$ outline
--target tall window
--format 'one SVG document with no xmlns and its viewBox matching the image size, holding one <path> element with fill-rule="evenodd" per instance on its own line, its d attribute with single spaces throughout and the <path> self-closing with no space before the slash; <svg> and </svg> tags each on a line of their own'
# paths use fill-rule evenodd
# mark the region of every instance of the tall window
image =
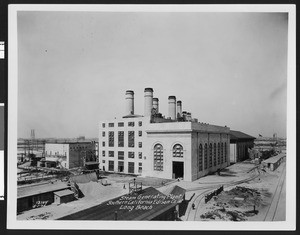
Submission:
<svg viewBox="0 0 300 235">
<path fill-rule="evenodd" d="M 199 146 L 198 162 L 198 170 L 199 172 L 202 171 L 203 165 L 202 163 L 203 159 L 203 148 L 201 143 Z"/>
<path fill-rule="evenodd" d="M 103 149 L 102 154 L 102 156 L 105 157 L 105 151 Z"/>
<path fill-rule="evenodd" d="M 105 128 L 105 123 L 102 123 L 102 127 Z"/>
<path fill-rule="evenodd" d="M 124 147 L 124 131 L 119 131 L 118 134 L 118 147 Z"/>
<path fill-rule="evenodd" d="M 128 173 L 134 173 L 134 162 L 128 162 Z"/>
<path fill-rule="evenodd" d="M 109 131 L 109 147 L 114 147 L 114 132 L 113 131 Z"/>
<path fill-rule="evenodd" d="M 224 162 L 228 161 L 227 160 L 227 145 L 228 144 L 224 143 L 224 152 L 225 150 L 224 157 Z"/>
<path fill-rule="evenodd" d="M 124 162 L 122 161 L 118 161 L 118 172 L 124 172 Z"/>
<path fill-rule="evenodd" d="M 183 148 L 180 144 L 176 144 L 175 146 L 174 144 L 173 151 L 173 157 L 178 157 L 182 158 L 183 156 Z"/>
<path fill-rule="evenodd" d="M 224 161 L 223 156 L 224 149 L 223 151 L 223 143 L 221 143 L 221 163 L 225 162 Z"/>
<path fill-rule="evenodd" d="M 216 143 L 214 143 L 213 149 L 214 147 L 213 151 L 214 149 L 214 166 L 216 166 L 217 162 L 217 158 L 216 160 L 217 156 Z"/>
<path fill-rule="evenodd" d="M 120 160 L 124 160 L 124 151 L 118 151 L 118 159 Z"/>
<path fill-rule="evenodd" d="M 114 157 L 114 151 L 109 151 L 109 157 Z"/>
<path fill-rule="evenodd" d="M 142 173 L 142 163 L 140 161 L 138 165 L 139 166 L 138 169 L 138 173 Z"/>
<path fill-rule="evenodd" d="M 208 158 L 207 160 L 208 156 L 208 148 L 207 143 L 205 143 L 204 148 L 204 169 L 207 169 L 208 165 Z"/>
<path fill-rule="evenodd" d="M 212 145 L 210 142 L 209 149 L 209 168 L 212 167 L 212 152 L 213 148 L 212 150 Z"/>
<path fill-rule="evenodd" d="M 114 161 L 109 161 L 109 169 L 107 170 L 111 171 L 114 171 Z"/>
<path fill-rule="evenodd" d="M 128 131 L 128 147 L 134 147 L 134 131 Z"/>
<path fill-rule="evenodd" d="M 142 121 L 139 121 L 138 124 L 140 126 L 142 126 Z"/>
<path fill-rule="evenodd" d="M 102 134 L 103 137 L 105 137 L 105 131 L 103 131 Z"/>
<path fill-rule="evenodd" d="M 134 158 L 135 156 L 134 152 L 128 152 L 128 158 Z"/>
<path fill-rule="evenodd" d="M 160 144 L 156 144 L 154 147 L 154 170 L 157 171 L 163 171 L 163 146 Z"/>
<path fill-rule="evenodd" d="M 219 166 L 220 162 L 220 143 L 218 143 L 218 157 L 217 155 L 218 160 L 217 161 Z"/>
</svg>

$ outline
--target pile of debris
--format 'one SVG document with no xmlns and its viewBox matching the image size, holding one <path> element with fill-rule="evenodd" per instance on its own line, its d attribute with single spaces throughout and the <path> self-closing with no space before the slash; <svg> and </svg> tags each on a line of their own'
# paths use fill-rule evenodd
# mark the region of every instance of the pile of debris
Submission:
<svg viewBox="0 0 300 235">
<path fill-rule="evenodd" d="M 247 217 L 256 215 L 258 212 L 258 208 L 261 204 L 262 200 L 261 193 L 256 189 L 238 186 L 237 186 L 228 191 L 224 191 L 220 194 L 218 196 L 214 196 L 212 201 L 211 201 L 208 206 L 209 211 L 201 215 L 200 218 L 204 220 L 215 220 L 236 221 L 243 221 L 247 220 Z"/>
</svg>

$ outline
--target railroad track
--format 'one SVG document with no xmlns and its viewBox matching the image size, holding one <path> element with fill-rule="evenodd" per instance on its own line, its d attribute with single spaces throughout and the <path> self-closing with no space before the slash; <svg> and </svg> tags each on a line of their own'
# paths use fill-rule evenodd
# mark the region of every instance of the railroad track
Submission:
<svg viewBox="0 0 300 235">
<path fill-rule="evenodd" d="M 194 222 L 198 213 L 197 213 L 200 209 L 199 205 L 204 198 L 207 193 L 211 191 L 213 191 L 222 186 L 227 187 L 236 185 L 251 181 L 252 180 L 256 178 L 260 175 L 260 171 L 256 168 L 253 170 L 256 170 L 256 174 L 249 177 L 245 179 L 237 181 L 233 181 L 225 182 L 222 184 L 215 185 L 211 186 L 203 187 L 198 187 L 186 190 L 189 191 L 196 191 L 203 190 L 205 191 L 196 196 L 192 203 L 194 203 L 196 209 L 193 220 Z M 190 216 L 193 210 L 189 207 L 188 213 L 186 217 L 187 221 Z M 207 189 L 206 191 L 205 189 Z"/>
<path fill-rule="evenodd" d="M 283 176 L 284 177 L 286 171 L 285 162 L 284 164 L 284 168 L 282 172 L 278 181 L 278 183 L 275 190 L 269 207 L 264 218 L 264 221 L 273 221 L 276 214 L 280 198 L 281 193 L 283 188 L 283 186 L 285 179 L 282 180 Z M 276 195 L 278 195 L 278 198 L 276 198 L 275 210 L 272 212 L 270 212 L 271 207 Z M 277 192 L 279 189 L 279 194 L 277 194 Z M 272 214 L 270 216 L 270 213 L 274 213 Z"/>
</svg>

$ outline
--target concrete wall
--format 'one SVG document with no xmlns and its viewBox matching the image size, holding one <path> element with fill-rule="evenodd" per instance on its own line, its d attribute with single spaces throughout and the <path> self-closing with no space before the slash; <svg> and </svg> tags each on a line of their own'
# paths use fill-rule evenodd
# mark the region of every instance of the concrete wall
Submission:
<svg viewBox="0 0 300 235">
<path fill-rule="evenodd" d="M 152 133 L 147 135 L 146 147 L 148 147 L 146 153 L 146 158 L 144 161 L 143 176 L 149 176 L 169 179 L 173 179 L 173 161 L 180 162 L 184 162 L 184 180 L 189 181 L 193 180 L 190 173 L 192 169 L 191 168 L 192 164 L 191 159 L 191 133 L 167 133 L 163 134 L 159 133 Z M 163 147 L 163 171 L 154 171 L 154 157 L 153 152 L 155 144 L 161 144 Z M 175 144 L 180 144 L 183 148 L 183 158 L 173 158 L 173 148 Z"/>
<path fill-rule="evenodd" d="M 220 169 L 227 167 L 230 163 L 229 156 L 229 147 L 230 139 L 229 134 L 223 133 L 209 133 L 197 132 L 193 132 L 192 137 L 192 170 L 191 172 L 192 176 L 192 180 L 195 180 L 208 174 L 213 173 Z M 216 165 L 214 165 L 214 147 L 212 153 L 212 167 L 209 167 L 209 146 L 211 143 L 213 147 L 216 143 Z M 204 147 L 206 143 L 208 147 L 208 165 L 207 169 L 204 169 Z M 199 171 L 199 147 L 201 143 L 203 149 L 202 160 L 202 170 Z M 218 151 L 218 143 L 223 143 L 223 164 L 221 161 L 221 151 L 222 150 Z M 218 162 L 218 158 L 220 158 L 219 165 Z M 225 148 L 225 142 L 226 144 L 226 149 Z M 217 154 L 220 153 L 220 155 Z"/>
<path fill-rule="evenodd" d="M 143 160 L 145 156 L 145 142 L 146 134 L 145 129 L 150 122 L 150 117 L 137 117 L 135 118 L 127 118 L 115 119 L 108 121 L 104 121 L 100 122 L 99 135 L 99 157 L 100 169 L 108 171 L 109 167 L 109 161 L 114 161 L 114 172 L 118 172 L 118 161 L 124 162 L 124 171 L 121 173 L 128 173 L 128 162 L 134 162 L 134 174 L 139 174 L 138 167 L 139 169 L 139 163 L 142 163 L 142 167 L 144 167 Z M 118 147 L 118 131 L 124 131 L 124 147 Z M 128 131 L 134 131 L 134 147 L 128 147 Z M 114 147 L 109 147 L 108 142 L 109 135 L 109 131 L 114 131 Z M 124 160 L 118 160 L 118 151 L 124 151 Z M 135 158 L 129 158 L 128 155 L 129 152 L 134 152 Z M 114 157 L 109 157 L 109 151 L 114 151 Z M 128 122 L 135 122 L 134 127 L 128 126 Z M 124 123 L 124 127 L 119 127 L 118 124 L 120 122 Z M 109 123 L 114 123 L 114 127 L 109 127 Z M 142 136 L 139 136 L 139 131 L 142 131 Z M 142 142 L 142 147 L 139 147 L 139 142 Z M 139 155 L 140 151 L 143 157 L 139 158 Z M 142 126 L 138 126 L 140 121 L 142 122 Z M 105 151 L 105 156 L 103 157 L 102 151 Z M 102 127 L 102 123 L 105 123 L 105 128 Z M 106 142 L 104 148 L 102 142 Z M 101 135 L 104 131 L 105 136 Z"/>
</svg>

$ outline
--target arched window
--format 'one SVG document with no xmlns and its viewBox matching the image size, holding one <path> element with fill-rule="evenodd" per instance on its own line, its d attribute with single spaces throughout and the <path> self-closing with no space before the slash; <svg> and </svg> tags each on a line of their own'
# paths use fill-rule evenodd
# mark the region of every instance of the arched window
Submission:
<svg viewBox="0 0 300 235">
<path fill-rule="evenodd" d="M 156 144 L 154 147 L 153 153 L 154 155 L 154 170 L 157 171 L 163 171 L 163 146 L 160 144 Z"/>
<path fill-rule="evenodd" d="M 223 148 L 223 143 L 221 143 L 221 163 L 225 162 L 224 161 L 223 156 L 224 149 Z"/>
<path fill-rule="evenodd" d="M 183 158 L 183 149 L 182 145 L 178 144 L 176 144 L 175 146 L 174 144 L 173 151 L 173 157 L 178 157 Z"/>
<path fill-rule="evenodd" d="M 202 163 L 203 159 L 203 148 L 201 143 L 199 146 L 198 161 L 198 170 L 199 172 L 202 171 L 203 165 Z"/>
<path fill-rule="evenodd" d="M 206 143 L 204 146 L 204 169 L 207 169 L 208 164 L 206 163 L 208 163 L 207 159 L 208 155 L 208 148 Z"/>
<path fill-rule="evenodd" d="M 218 150 L 218 154 L 217 159 L 218 157 L 217 163 L 219 166 L 220 162 L 220 143 L 218 143 L 218 148 L 217 146 Z"/>
<path fill-rule="evenodd" d="M 224 143 L 225 152 L 224 156 L 225 154 L 224 161 L 225 162 L 227 162 L 227 145 L 228 144 Z"/>
<path fill-rule="evenodd" d="M 209 149 L 209 168 L 212 167 L 212 152 L 213 148 L 212 150 L 212 145 L 210 142 Z"/>
<path fill-rule="evenodd" d="M 214 151 L 214 165 L 215 167 L 217 162 L 216 158 L 217 154 L 216 149 L 216 144 L 215 142 L 213 147 Z"/>
</svg>

